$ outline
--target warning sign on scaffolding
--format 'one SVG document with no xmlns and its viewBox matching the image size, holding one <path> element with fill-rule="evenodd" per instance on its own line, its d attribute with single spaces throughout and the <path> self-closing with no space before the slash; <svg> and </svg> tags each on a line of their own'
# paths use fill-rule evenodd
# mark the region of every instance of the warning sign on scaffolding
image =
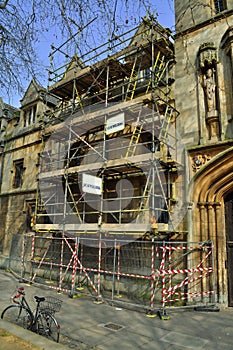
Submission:
<svg viewBox="0 0 233 350">
<path fill-rule="evenodd" d="M 124 129 L 125 125 L 124 113 L 123 113 L 118 114 L 118 115 L 108 119 L 106 123 L 106 133 L 107 135 L 112 133 L 117 132 Z"/>
<path fill-rule="evenodd" d="M 82 181 L 82 188 L 83 192 L 88 193 L 90 193 L 94 194 L 101 195 L 102 191 L 102 178 L 101 178 L 86 174 L 83 174 Z"/>
</svg>

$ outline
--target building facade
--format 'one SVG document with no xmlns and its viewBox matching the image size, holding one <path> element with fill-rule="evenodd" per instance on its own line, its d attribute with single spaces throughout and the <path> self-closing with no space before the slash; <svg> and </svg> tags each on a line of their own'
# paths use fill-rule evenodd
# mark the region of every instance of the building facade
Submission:
<svg viewBox="0 0 233 350">
<path fill-rule="evenodd" d="M 176 30 L 175 38 L 152 18 L 144 20 L 141 26 L 129 35 L 114 39 L 113 51 L 109 53 L 109 42 L 101 46 L 101 52 L 94 51 L 81 58 L 75 57 L 63 71 L 51 71 L 49 90 L 42 89 L 33 79 L 23 99 L 20 114 L 14 113 L 7 119 L 2 112 L 1 145 L 1 252 L 5 256 L 11 252 L 10 244 L 20 233 L 35 232 L 40 235 L 51 233 L 55 236 L 62 233 L 67 236 L 82 235 L 104 235 L 108 237 L 126 237 L 149 240 L 160 239 L 194 242 L 214 242 L 214 279 L 212 287 L 216 292 L 218 303 L 233 306 L 233 286 L 231 272 L 233 248 L 233 196 L 232 191 L 233 109 L 232 104 L 233 46 L 233 0 L 204 0 L 200 2 L 175 0 Z"/>
<path fill-rule="evenodd" d="M 46 89 L 38 85 L 34 78 L 30 84 L 21 102 L 21 110 L 5 105 L 2 101 L 1 132 L 1 209 L 1 227 L 0 231 L 1 249 L 2 253 L 9 254 L 11 242 L 16 235 L 31 231 L 31 219 L 35 211 L 36 202 L 37 184 L 37 180 L 40 163 L 40 157 L 43 147 L 41 133 L 41 123 L 44 113 L 51 105 L 46 102 L 45 97 Z"/>
<path fill-rule="evenodd" d="M 195 1 L 180 1 L 175 1 L 176 27 L 175 54 L 176 52 L 175 95 L 176 107 L 181 113 L 176 123 L 188 150 L 187 166 L 189 170 L 189 193 L 190 209 L 188 229 L 190 241 L 213 241 L 215 248 L 215 269 L 216 285 L 219 295 L 219 301 L 232 306 L 233 297 L 231 268 L 232 264 L 232 239 L 233 235 L 232 222 L 233 218 L 232 207 L 232 145 L 233 130 L 232 125 L 233 102 L 232 89 L 232 42 L 233 0 L 219 1 L 213 1 L 205 0 L 197 5 Z"/>
</svg>

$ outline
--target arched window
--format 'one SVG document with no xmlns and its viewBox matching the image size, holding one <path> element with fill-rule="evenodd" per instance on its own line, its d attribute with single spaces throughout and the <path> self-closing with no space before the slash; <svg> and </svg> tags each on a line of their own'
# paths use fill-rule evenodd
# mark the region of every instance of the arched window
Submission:
<svg viewBox="0 0 233 350">
<path fill-rule="evenodd" d="M 226 8 L 226 1 L 224 0 L 214 0 L 215 10 L 216 14 L 221 12 L 225 10 Z"/>
<path fill-rule="evenodd" d="M 225 106 L 226 110 L 225 112 L 227 117 L 227 121 L 226 138 L 233 138 L 233 26 L 227 30 L 223 36 L 221 41 L 220 48 L 222 51 L 221 57 L 222 57 L 223 74 L 224 74 L 223 80 L 224 86 L 223 90 L 225 93 L 225 102 L 226 100 Z"/>
<path fill-rule="evenodd" d="M 37 106 L 38 105 L 34 105 L 24 110 L 23 115 L 23 126 L 25 127 L 33 124 L 36 123 Z"/>
</svg>

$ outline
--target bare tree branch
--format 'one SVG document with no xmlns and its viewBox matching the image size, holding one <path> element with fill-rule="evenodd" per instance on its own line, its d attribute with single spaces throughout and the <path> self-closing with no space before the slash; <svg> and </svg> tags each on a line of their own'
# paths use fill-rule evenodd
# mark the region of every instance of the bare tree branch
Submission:
<svg viewBox="0 0 233 350">
<path fill-rule="evenodd" d="M 11 94 L 15 94 L 15 90 L 20 91 L 24 90 L 32 77 L 37 76 L 40 83 L 45 81 L 46 75 L 45 63 L 41 61 L 42 49 L 38 50 L 38 45 L 43 41 L 49 40 L 50 44 L 53 44 L 58 47 L 68 39 L 73 38 L 63 47 L 66 57 L 72 57 L 76 54 L 80 57 L 83 52 L 111 39 L 112 35 L 120 36 L 123 32 L 139 23 L 150 7 L 152 13 L 155 8 L 155 0 L 52 0 L 42 0 L 38 1 L 32 0 L 6 0 L 2 0 L 0 6 L 0 59 L 1 63 L 0 78 L 0 96 L 7 91 Z M 86 29 L 80 31 L 79 35 L 74 35 L 77 31 L 77 27 Z M 49 57 L 49 51 L 43 55 Z M 98 19 L 92 23 L 93 17 Z"/>
<path fill-rule="evenodd" d="M 5 9 L 7 5 L 9 0 L 5 0 L 3 4 L 0 4 L 0 9 Z"/>
</svg>

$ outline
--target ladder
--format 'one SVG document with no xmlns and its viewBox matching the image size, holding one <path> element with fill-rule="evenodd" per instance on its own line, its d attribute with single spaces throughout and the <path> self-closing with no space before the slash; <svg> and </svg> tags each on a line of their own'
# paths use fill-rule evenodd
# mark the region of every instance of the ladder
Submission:
<svg viewBox="0 0 233 350">
<path fill-rule="evenodd" d="M 125 101 L 133 99 L 136 88 L 138 81 L 139 74 L 142 60 L 142 55 L 137 69 L 136 66 L 137 68 L 138 56 L 137 54 L 134 59 L 134 61 L 131 72 L 128 85 L 127 88 L 125 97 Z"/>
<path fill-rule="evenodd" d="M 169 126 L 172 118 L 173 113 L 173 109 L 172 106 L 168 105 L 166 105 L 165 114 L 164 112 L 164 117 L 161 122 L 161 125 L 159 134 L 158 138 L 160 142 L 164 142 L 166 140 L 168 133 Z"/>
<path fill-rule="evenodd" d="M 149 202 L 152 190 L 153 190 L 153 182 L 151 178 L 152 176 L 152 168 L 150 168 L 147 178 L 138 210 L 140 214 L 137 217 L 136 222 L 139 222 L 143 214 L 143 209 L 149 209 Z M 163 119 L 161 117 L 160 122 L 161 124 L 158 137 L 159 142 L 165 143 L 168 133 L 169 126 L 173 113 L 173 107 L 170 105 L 166 105 L 165 111 Z M 157 179 L 156 181 L 160 189 L 160 194 L 153 194 L 158 198 L 163 199 L 165 208 L 164 211 L 166 211 L 170 218 L 169 211 L 169 206 L 164 189 L 157 161 L 154 164 L 154 168 Z M 129 150 L 132 145 L 134 140 L 140 140 L 138 135 L 131 138 L 132 142 L 130 143 Z M 135 151 L 136 145 L 133 146 L 133 151 Z M 141 123 L 140 127 L 142 130 L 143 123 Z M 160 208 L 152 208 L 155 210 Z"/>
<path fill-rule="evenodd" d="M 148 208 L 149 201 L 153 185 L 151 179 L 151 167 L 150 170 L 149 170 L 145 186 L 143 192 L 142 196 L 138 210 L 138 214 L 139 213 L 136 218 L 136 223 L 141 223 L 139 222 L 143 221 L 143 210 L 146 208 Z"/>
<path fill-rule="evenodd" d="M 147 115 L 145 114 L 142 120 L 140 121 L 141 114 L 142 112 L 142 108 L 141 108 L 138 114 L 138 116 L 133 131 L 128 148 L 126 154 L 126 158 L 130 157 L 135 155 L 136 148 L 140 138 L 141 132 L 143 128 L 145 121 Z"/>
<path fill-rule="evenodd" d="M 154 65 L 153 69 L 154 73 L 154 83 L 156 83 L 157 84 L 161 79 L 165 71 L 166 67 L 165 60 L 165 56 L 163 55 L 160 59 L 161 54 L 160 50 L 157 54 Z M 152 82 L 153 77 L 150 78 L 147 88 L 146 93 L 150 90 Z"/>
<path fill-rule="evenodd" d="M 152 190 L 152 185 L 151 177 L 152 169 L 150 168 L 147 178 L 147 180 L 144 189 L 142 197 L 143 197 L 140 204 L 139 209 L 140 211 L 148 206 L 149 202 L 150 195 Z"/>
<path fill-rule="evenodd" d="M 76 95 L 76 97 L 78 101 L 78 105 L 82 111 L 84 115 L 84 110 L 81 97 L 80 96 L 78 90 L 76 86 L 76 83 L 74 83 L 74 87 Z"/>
<path fill-rule="evenodd" d="M 143 192 L 140 204 L 138 210 L 139 214 L 136 219 L 136 223 L 139 223 L 143 217 L 143 210 L 145 209 L 149 209 L 149 203 L 153 187 L 153 183 L 151 178 L 152 176 L 152 168 L 150 168 L 147 178 L 145 186 Z M 157 163 L 155 165 L 155 172 L 157 177 L 160 190 L 161 194 L 154 194 L 155 197 L 163 200 L 165 209 L 161 207 L 154 207 L 153 210 L 161 211 L 162 210 L 167 212 L 170 218 L 168 200 L 167 202 L 166 194 L 164 190 L 163 185 Z"/>
<path fill-rule="evenodd" d="M 73 208 L 71 208 L 72 210 L 75 209 L 75 212 L 80 222 L 81 223 L 82 223 L 82 219 L 79 212 L 77 205 L 80 202 L 78 201 L 77 203 L 74 197 L 68 182 L 67 181 L 67 185 L 69 193 L 69 194 L 72 200 Z"/>
</svg>

